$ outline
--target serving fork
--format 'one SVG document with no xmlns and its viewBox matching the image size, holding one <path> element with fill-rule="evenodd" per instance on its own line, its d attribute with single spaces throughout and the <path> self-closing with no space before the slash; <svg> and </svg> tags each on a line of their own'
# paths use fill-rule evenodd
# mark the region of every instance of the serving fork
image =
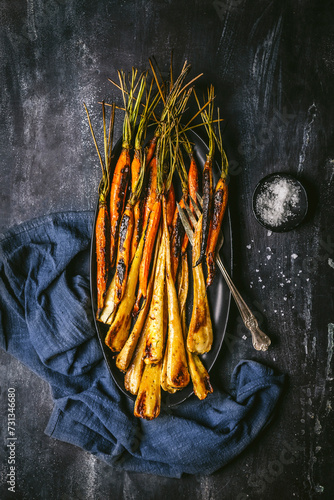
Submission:
<svg viewBox="0 0 334 500">
<path fill-rule="evenodd" d="M 271 343 L 270 338 L 259 328 L 257 320 L 254 315 L 245 302 L 235 286 L 224 265 L 219 254 L 219 253 L 224 241 L 222 231 L 220 231 L 216 248 L 216 262 L 231 292 L 239 311 L 244 324 L 251 333 L 253 347 L 257 350 L 266 351 Z M 185 210 L 177 203 L 181 221 L 191 244 L 193 247 L 194 237 L 194 232 L 192 226 L 194 229 L 198 221 L 187 203 L 184 202 Z M 198 219 L 202 215 L 201 208 L 203 203 L 202 199 L 198 193 L 196 193 L 198 204 L 190 197 L 195 213 Z"/>
</svg>

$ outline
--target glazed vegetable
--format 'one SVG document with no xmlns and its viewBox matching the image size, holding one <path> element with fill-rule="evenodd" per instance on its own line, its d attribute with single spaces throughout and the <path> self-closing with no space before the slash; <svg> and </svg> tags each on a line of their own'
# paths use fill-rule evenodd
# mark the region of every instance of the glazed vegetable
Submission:
<svg viewBox="0 0 334 500">
<path fill-rule="evenodd" d="M 207 279 L 207 286 L 211 285 L 213 281 L 215 273 L 215 251 L 223 219 L 226 209 L 228 198 L 228 186 L 227 182 L 228 168 L 228 161 L 222 145 L 222 140 L 220 130 L 220 126 L 218 126 L 219 134 L 217 142 L 219 151 L 221 155 L 222 165 L 221 175 L 216 185 L 213 203 L 213 214 L 210 226 L 206 255 L 207 268 L 208 272 Z M 219 110 L 218 112 L 218 118 L 219 116 Z"/>
<path fill-rule="evenodd" d="M 151 420 L 155 418 L 160 414 L 161 399 L 160 377 L 161 378 L 162 361 L 156 364 L 146 364 L 142 376 L 134 409 L 134 415 L 148 420 Z"/>
<path fill-rule="evenodd" d="M 139 286 L 136 300 L 133 309 L 133 314 L 137 315 L 139 311 L 141 298 L 145 299 L 147 294 L 147 286 L 148 278 L 151 262 L 151 258 L 155 242 L 156 235 L 159 227 L 161 214 L 161 201 L 157 200 L 154 205 L 146 226 L 145 234 L 146 234 L 145 240 L 145 244 L 142 259 L 140 264 L 139 275 Z"/>
<path fill-rule="evenodd" d="M 213 86 L 211 86 L 208 92 L 208 97 L 210 101 L 209 109 L 202 112 L 202 118 L 208 134 L 209 140 L 209 151 L 207 155 L 203 170 L 202 184 L 203 196 L 203 212 L 202 235 L 200 254 L 195 264 L 197 267 L 202 261 L 206 250 L 212 214 L 213 198 L 213 181 L 212 166 L 215 146 L 213 126 L 213 105 L 212 101 L 214 92 Z"/>
<path fill-rule="evenodd" d="M 195 232 L 192 258 L 193 268 L 193 303 L 192 314 L 187 339 L 187 347 L 190 352 L 199 354 L 203 354 L 211 349 L 213 338 L 213 333 L 211 320 L 202 265 L 194 265 L 197 263 L 200 252 L 202 231 L 202 223 L 203 215 L 198 220 Z"/>
<path fill-rule="evenodd" d="M 116 276 L 114 275 L 112 280 L 107 290 L 106 296 L 105 299 L 105 304 L 100 316 L 99 321 L 103 322 L 103 323 L 111 325 L 114 315 L 116 311 L 115 298 L 115 280 Z"/>
<path fill-rule="evenodd" d="M 187 356 L 188 366 L 192 382 L 195 395 L 201 400 L 205 399 L 208 393 L 212 393 L 213 392 L 208 373 L 206 369 L 197 354 L 192 353 L 187 350 Z M 186 338 L 187 334 L 186 319 L 186 306 L 189 284 L 189 272 L 187 254 L 183 253 L 181 260 L 181 272 L 179 273 L 178 296 L 180 307 L 180 313 L 184 337 Z"/>
<path fill-rule="evenodd" d="M 125 323 L 131 315 L 132 310 L 135 300 L 135 293 L 138 280 L 139 267 L 142 256 L 143 248 L 145 237 L 145 233 L 143 233 L 130 269 L 126 286 L 124 296 L 118 307 L 112 323 L 105 338 L 105 343 L 112 351 L 119 352 L 124 345 L 127 338 L 128 330 L 125 334 L 123 330 Z"/>
<path fill-rule="evenodd" d="M 107 199 L 110 187 L 110 165 L 113 133 L 115 110 L 115 105 L 112 105 L 110 120 L 108 139 L 107 135 L 105 117 L 105 107 L 103 101 L 102 106 L 103 121 L 105 162 L 103 162 L 97 143 L 91 122 L 87 107 L 84 105 L 86 111 L 91 132 L 99 158 L 102 169 L 102 178 L 99 187 L 99 201 L 97 218 L 95 228 L 96 250 L 96 257 L 97 293 L 97 318 L 99 319 L 103 308 L 106 294 L 109 269 L 109 251 L 110 219 L 107 204 Z"/>
<path fill-rule="evenodd" d="M 167 305 L 164 301 L 165 289 L 165 272 L 166 256 L 165 239 L 163 238 L 161 242 L 159 251 L 152 298 L 148 316 L 148 325 L 144 360 L 146 364 L 157 363 L 161 360 L 163 356 L 165 339 L 164 336 L 164 310 Z"/>
<path fill-rule="evenodd" d="M 177 206 L 175 210 L 172 226 L 171 243 L 171 269 L 173 280 L 175 281 L 179 264 L 179 259 L 181 251 L 182 243 L 185 237 L 185 233 L 179 214 Z M 182 197 L 180 202 L 180 206 L 184 209 L 184 202 Z"/>
<path fill-rule="evenodd" d="M 125 344 L 122 349 L 119 353 L 116 359 L 116 365 L 118 369 L 125 372 L 127 370 L 137 344 L 139 338 L 144 326 L 150 306 L 153 288 L 154 278 L 153 272 L 149 282 L 148 289 L 147 298 L 143 307 L 139 313 L 137 319 L 131 332 Z"/>
<path fill-rule="evenodd" d="M 147 325 L 147 318 L 142 331 L 133 357 L 131 361 L 130 366 L 125 375 L 124 383 L 126 390 L 135 395 L 137 395 L 140 384 L 141 379 L 145 364 L 143 358 L 145 350 L 146 341 Z"/>
<path fill-rule="evenodd" d="M 163 232 L 165 240 L 166 250 L 166 278 L 167 292 L 168 314 L 167 358 L 167 384 L 172 387 L 177 388 L 183 388 L 188 384 L 190 379 L 187 364 L 186 355 L 178 302 L 177 295 L 171 271 L 170 243 L 167 222 L 167 214 L 166 199 L 163 195 Z"/>
<path fill-rule="evenodd" d="M 175 199 L 175 192 L 173 184 L 171 184 L 171 186 L 168 192 L 167 199 L 167 223 L 170 234 L 171 233 L 173 221 L 174 213 L 176 208 Z"/>
<path fill-rule="evenodd" d="M 199 190 L 199 185 L 198 170 L 195 158 L 192 149 L 189 143 L 189 151 L 190 163 L 188 177 L 188 183 L 190 199 L 190 208 L 194 214 L 194 209 L 192 204 L 191 199 L 196 200 L 196 194 Z M 187 248 L 188 242 L 188 237 L 185 233 L 182 244 L 181 254 L 184 254 Z"/>
<path fill-rule="evenodd" d="M 134 153 L 131 168 L 131 190 L 132 194 L 131 199 L 133 205 L 134 217 L 134 228 L 131 246 L 130 263 L 132 260 L 139 242 L 142 228 L 142 222 L 143 200 L 141 196 L 144 174 L 149 165 L 154 154 L 158 137 L 157 135 L 154 136 L 145 150 L 145 155 L 142 154 L 142 146 L 146 133 L 148 122 L 158 103 L 160 98 L 159 92 L 151 101 L 151 95 L 153 83 L 152 79 L 142 115 L 141 116 L 136 135 Z"/>
<path fill-rule="evenodd" d="M 119 227 L 124 208 L 126 194 L 128 186 L 130 170 L 130 149 L 132 142 L 133 129 L 137 119 L 139 108 L 146 83 L 144 74 L 139 78 L 140 84 L 137 98 L 135 100 L 135 105 L 133 106 L 134 91 L 139 82 L 136 82 L 137 72 L 132 69 L 132 74 L 129 91 L 126 90 L 127 86 L 125 74 L 122 72 L 118 72 L 123 98 L 125 110 L 125 114 L 123 128 L 123 135 L 122 150 L 115 166 L 110 191 L 110 263 L 113 267 L 116 257 Z"/>
</svg>

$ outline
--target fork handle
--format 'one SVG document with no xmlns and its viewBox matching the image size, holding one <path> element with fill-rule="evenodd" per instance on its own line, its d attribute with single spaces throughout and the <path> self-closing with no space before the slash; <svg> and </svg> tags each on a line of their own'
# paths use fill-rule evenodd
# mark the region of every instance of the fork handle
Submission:
<svg viewBox="0 0 334 500">
<path fill-rule="evenodd" d="M 250 331 L 252 335 L 252 339 L 253 347 L 258 350 L 266 351 L 271 343 L 270 338 L 259 328 L 257 320 L 245 302 L 237 289 L 225 268 L 219 255 L 216 258 L 217 264 L 232 294 L 236 304 L 238 308 L 242 319 L 246 328 Z"/>
</svg>

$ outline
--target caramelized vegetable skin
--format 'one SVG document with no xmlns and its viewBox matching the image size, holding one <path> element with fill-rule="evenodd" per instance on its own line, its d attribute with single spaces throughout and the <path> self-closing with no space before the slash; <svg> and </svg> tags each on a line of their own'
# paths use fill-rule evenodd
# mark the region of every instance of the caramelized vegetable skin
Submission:
<svg viewBox="0 0 334 500">
<path fill-rule="evenodd" d="M 208 393 L 212 393 L 213 391 L 208 373 L 198 355 L 190 352 L 187 350 L 187 356 L 188 366 L 192 382 L 195 395 L 201 400 L 206 398 Z M 187 254 L 183 254 L 181 264 L 181 273 L 179 274 L 178 295 L 180 306 L 180 310 L 183 332 L 185 338 L 187 337 L 186 316 L 186 304 L 189 286 L 189 272 Z"/>
<path fill-rule="evenodd" d="M 128 319 L 131 318 L 131 314 L 135 300 L 135 295 L 138 279 L 139 268 L 143 250 L 145 235 L 143 234 L 138 247 L 129 272 L 123 299 L 119 304 L 115 316 L 106 336 L 105 341 L 106 345 L 113 351 L 117 352 L 121 350 L 127 339 L 128 330 L 125 334 L 124 328 L 127 324 Z"/>
<path fill-rule="evenodd" d="M 210 226 L 210 221 L 212 216 L 213 194 L 213 186 L 212 163 L 212 158 L 208 156 L 204 166 L 203 173 L 203 214 L 202 233 L 202 237 L 199 257 L 195 263 L 195 266 L 197 266 L 202 262 L 205 252 L 207 245 L 208 238 Z"/>
<path fill-rule="evenodd" d="M 183 336 L 177 296 L 171 269 L 170 243 L 167 222 L 167 210 L 165 197 L 163 197 L 163 231 L 166 247 L 166 278 L 167 292 L 168 314 L 167 358 L 167 384 L 172 387 L 177 388 L 182 388 L 188 385 L 190 378 L 187 363 L 184 340 Z"/>
<path fill-rule="evenodd" d="M 117 249 L 118 236 L 120 221 L 123 213 L 125 202 L 126 194 L 128 186 L 130 169 L 130 153 L 128 148 L 123 148 L 116 164 L 110 190 L 110 264 L 112 268 L 115 262 Z"/>
<path fill-rule="evenodd" d="M 110 221 L 107 207 L 105 203 L 100 203 L 99 205 L 98 214 L 96 222 L 96 251 L 97 273 L 97 318 L 100 317 L 104 304 L 106 293 L 109 268 L 108 241 L 109 237 Z"/>
<path fill-rule="evenodd" d="M 159 251 L 152 298 L 148 316 L 148 328 L 147 332 L 145 354 L 144 359 L 146 364 L 158 363 L 163 357 L 165 339 L 164 336 L 164 309 L 167 305 L 164 300 L 165 290 L 165 280 L 166 252 L 165 239 L 163 238 L 161 242 Z"/>
<path fill-rule="evenodd" d="M 193 306 L 192 313 L 187 340 L 187 347 L 189 351 L 198 354 L 203 354 L 211 349 L 213 338 L 213 333 L 211 320 L 202 265 L 195 265 L 199 255 L 201 246 L 202 226 L 202 215 L 197 223 L 195 231 L 192 260 L 193 264 Z"/>
<path fill-rule="evenodd" d="M 225 212 L 228 200 L 228 186 L 225 178 L 220 178 L 216 186 L 213 203 L 213 214 L 210 226 L 206 256 L 208 274 L 207 279 L 207 287 L 212 284 L 215 274 L 215 251 Z"/>
<path fill-rule="evenodd" d="M 117 305 L 123 297 L 127 281 L 131 257 L 130 253 L 133 230 L 134 220 L 133 207 L 128 203 L 123 214 L 121 221 L 119 233 L 118 246 L 115 275 L 115 304 Z"/>
<path fill-rule="evenodd" d="M 161 377 L 162 361 L 156 364 L 146 364 L 142 376 L 134 409 L 134 415 L 148 420 L 151 420 L 155 418 L 160 414 L 161 402 L 161 394 L 160 379 Z"/>
</svg>

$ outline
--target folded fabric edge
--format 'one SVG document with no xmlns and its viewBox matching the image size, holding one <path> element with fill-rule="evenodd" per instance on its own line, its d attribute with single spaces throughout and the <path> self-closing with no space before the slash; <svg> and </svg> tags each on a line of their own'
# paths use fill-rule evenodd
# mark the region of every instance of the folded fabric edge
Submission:
<svg viewBox="0 0 334 500">
<path fill-rule="evenodd" d="M 0 233 L 0 243 L 1 243 L 12 237 L 28 231 L 32 229 L 35 229 L 45 224 L 49 220 L 51 221 L 59 217 L 65 218 L 69 218 L 73 215 L 89 215 L 94 216 L 94 210 L 69 210 L 62 212 L 52 212 L 48 214 L 41 216 L 36 217 L 11 226 L 4 231 Z"/>
</svg>

